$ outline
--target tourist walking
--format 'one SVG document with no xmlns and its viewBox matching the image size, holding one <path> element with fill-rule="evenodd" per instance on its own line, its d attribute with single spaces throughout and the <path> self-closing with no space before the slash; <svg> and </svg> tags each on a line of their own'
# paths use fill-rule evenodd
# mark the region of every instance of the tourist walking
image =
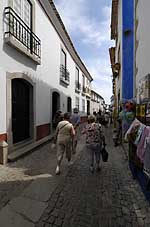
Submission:
<svg viewBox="0 0 150 227">
<path fill-rule="evenodd" d="M 57 161 L 56 174 L 60 174 L 60 167 L 62 159 L 63 159 L 64 153 L 66 154 L 66 157 L 68 161 L 68 165 L 69 164 L 71 160 L 71 156 L 72 140 L 75 135 L 75 131 L 73 125 L 69 122 L 70 120 L 70 115 L 69 113 L 65 113 L 64 116 L 64 120 L 58 123 L 58 125 L 56 129 L 56 134 L 55 139 L 56 137 L 57 156 Z"/>
<path fill-rule="evenodd" d="M 106 112 L 104 116 L 104 120 L 105 124 L 104 122 L 106 129 L 109 125 L 109 123 L 110 117 L 108 112 Z"/>
<path fill-rule="evenodd" d="M 80 132 L 79 128 L 80 122 L 80 117 L 79 112 L 77 108 L 74 108 L 74 113 L 72 115 L 70 120 L 73 125 L 73 126 L 75 130 L 75 136 L 73 137 L 72 146 L 72 153 L 75 154 L 76 152 L 77 143 L 79 138 L 79 132 L 80 134 L 79 130 Z"/>
<path fill-rule="evenodd" d="M 101 124 L 97 123 L 96 124 L 96 119 L 94 115 L 90 115 L 88 118 L 88 122 L 89 122 L 86 126 L 82 131 L 82 134 L 86 134 L 86 141 L 87 149 L 89 153 L 90 163 L 90 169 L 93 174 L 94 170 L 94 159 L 96 162 L 96 170 L 99 171 L 100 169 L 100 159 L 102 146 L 105 146 L 105 138 L 103 133 Z"/>
<path fill-rule="evenodd" d="M 52 125 L 55 130 L 57 126 L 60 121 L 63 120 L 63 116 L 62 118 L 63 114 L 62 116 L 62 111 L 59 110 L 57 111 L 56 112 L 53 119 Z"/>
</svg>

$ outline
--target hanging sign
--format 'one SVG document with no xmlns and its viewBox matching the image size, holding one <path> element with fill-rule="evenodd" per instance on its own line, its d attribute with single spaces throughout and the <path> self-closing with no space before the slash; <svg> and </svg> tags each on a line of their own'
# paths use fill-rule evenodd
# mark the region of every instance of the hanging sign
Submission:
<svg viewBox="0 0 150 227">
<path fill-rule="evenodd" d="M 146 113 L 146 106 L 147 105 L 143 104 L 141 105 L 140 106 L 140 117 L 145 117 Z"/>
</svg>

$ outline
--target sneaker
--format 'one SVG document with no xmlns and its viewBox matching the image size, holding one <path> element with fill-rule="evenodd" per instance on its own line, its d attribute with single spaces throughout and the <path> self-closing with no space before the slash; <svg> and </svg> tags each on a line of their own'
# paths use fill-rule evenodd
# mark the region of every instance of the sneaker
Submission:
<svg viewBox="0 0 150 227">
<path fill-rule="evenodd" d="M 91 173 L 94 173 L 94 167 L 92 166 L 90 166 L 90 169 Z"/>
<path fill-rule="evenodd" d="M 56 172 L 55 170 L 56 175 L 59 175 L 60 173 L 60 167 L 58 165 L 56 168 Z"/>
</svg>

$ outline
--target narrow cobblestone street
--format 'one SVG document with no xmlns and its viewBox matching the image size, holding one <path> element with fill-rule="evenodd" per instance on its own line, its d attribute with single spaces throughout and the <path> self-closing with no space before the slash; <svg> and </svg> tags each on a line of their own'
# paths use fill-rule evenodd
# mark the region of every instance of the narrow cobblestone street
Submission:
<svg viewBox="0 0 150 227">
<path fill-rule="evenodd" d="M 101 171 L 93 174 L 89 171 L 88 157 L 84 147 L 84 137 L 80 140 L 77 153 L 72 166 L 68 167 L 64 160 L 62 167 L 62 174 L 59 176 L 55 176 L 55 166 L 56 164 L 55 151 L 50 151 L 50 144 L 43 145 L 36 151 L 14 163 L 9 164 L 7 167 L 0 166 L 0 215 L 0 226 L 5 227 L 57 227 L 122 227 L 128 226 L 139 227 L 137 226 L 146 227 L 150 226 L 150 207 L 144 196 L 138 183 L 132 179 L 124 151 L 121 147 L 113 147 L 111 129 L 105 129 L 107 147 L 109 154 L 109 159 L 108 163 L 101 163 Z"/>
</svg>

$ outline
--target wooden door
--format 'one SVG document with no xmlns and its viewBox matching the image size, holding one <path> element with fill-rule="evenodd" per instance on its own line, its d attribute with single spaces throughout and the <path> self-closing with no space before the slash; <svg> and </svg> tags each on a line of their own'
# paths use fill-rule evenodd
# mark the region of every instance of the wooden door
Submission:
<svg viewBox="0 0 150 227">
<path fill-rule="evenodd" d="M 24 140 L 30 137 L 30 120 L 29 116 L 30 108 L 30 86 L 22 79 L 13 79 L 12 82 L 12 127 L 13 139 L 13 143 L 16 143 Z"/>
</svg>

